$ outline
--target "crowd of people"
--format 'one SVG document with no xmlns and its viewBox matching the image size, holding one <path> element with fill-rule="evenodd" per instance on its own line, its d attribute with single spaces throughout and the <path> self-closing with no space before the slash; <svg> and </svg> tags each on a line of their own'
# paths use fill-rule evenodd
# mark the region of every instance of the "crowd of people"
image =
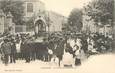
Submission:
<svg viewBox="0 0 115 73">
<path fill-rule="evenodd" d="M 71 34 L 73 33 L 67 34 L 57 34 L 54 33 L 49 35 L 49 37 L 45 38 L 44 38 L 42 42 L 37 42 L 35 37 L 28 34 L 22 34 L 6 36 L 1 40 L 0 41 L 0 53 L 1 61 L 6 65 L 8 65 L 8 63 L 16 63 L 16 60 L 25 60 L 26 63 L 30 63 L 31 61 L 40 60 L 46 62 L 56 62 L 58 66 L 61 66 L 63 64 L 64 67 L 71 67 L 81 65 L 81 61 L 84 55 L 85 56 L 88 58 L 91 55 L 104 53 L 112 51 L 112 38 L 111 36 L 107 36 L 105 37 L 104 35 L 96 33 L 94 34 L 88 34 L 90 35 L 82 34 Z"/>
</svg>

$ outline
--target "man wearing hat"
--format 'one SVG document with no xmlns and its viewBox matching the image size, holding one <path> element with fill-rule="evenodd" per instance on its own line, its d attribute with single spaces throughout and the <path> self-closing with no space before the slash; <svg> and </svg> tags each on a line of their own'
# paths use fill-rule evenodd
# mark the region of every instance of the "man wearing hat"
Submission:
<svg viewBox="0 0 115 73">
<path fill-rule="evenodd" d="M 9 57 L 11 53 L 11 46 L 8 39 L 4 39 L 4 41 L 1 46 L 1 50 L 3 55 L 4 55 L 4 61 L 5 65 L 7 65 L 9 61 Z"/>
<path fill-rule="evenodd" d="M 15 62 L 16 58 L 16 45 L 14 39 L 11 39 L 11 50 L 10 59 L 10 63 L 16 63 L 16 60 Z"/>
</svg>

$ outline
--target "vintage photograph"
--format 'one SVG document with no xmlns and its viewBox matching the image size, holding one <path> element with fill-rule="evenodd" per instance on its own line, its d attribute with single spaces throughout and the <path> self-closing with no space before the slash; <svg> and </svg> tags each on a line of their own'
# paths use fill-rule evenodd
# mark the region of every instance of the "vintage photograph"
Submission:
<svg viewBox="0 0 115 73">
<path fill-rule="evenodd" d="M 0 0 L 0 73 L 55 73 L 115 73 L 115 17 L 115 5 L 115 0 Z"/>
</svg>

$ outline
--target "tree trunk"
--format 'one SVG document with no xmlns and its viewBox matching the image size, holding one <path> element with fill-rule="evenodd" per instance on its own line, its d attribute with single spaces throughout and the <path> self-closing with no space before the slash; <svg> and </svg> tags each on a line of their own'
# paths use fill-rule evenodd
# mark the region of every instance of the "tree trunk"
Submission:
<svg viewBox="0 0 115 73">
<path fill-rule="evenodd" d="M 113 21 L 113 51 L 115 52 L 115 9 L 114 9 L 114 12 L 113 12 L 114 14 L 113 15 L 114 16 L 114 21 Z M 115 1 L 114 1 L 114 8 L 115 8 Z"/>
</svg>

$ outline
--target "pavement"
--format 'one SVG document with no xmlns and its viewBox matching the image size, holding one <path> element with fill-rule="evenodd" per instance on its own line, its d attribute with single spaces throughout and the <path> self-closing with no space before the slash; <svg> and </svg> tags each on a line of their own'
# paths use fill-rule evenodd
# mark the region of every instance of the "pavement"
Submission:
<svg viewBox="0 0 115 73">
<path fill-rule="evenodd" d="M 98 55 L 90 56 L 87 60 L 83 61 L 81 66 L 73 67 L 75 68 L 70 68 L 58 67 L 57 65 L 53 64 L 53 65 L 49 62 L 43 62 L 38 60 L 30 62 L 31 63 L 25 63 L 25 60 L 18 60 L 16 64 L 10 64 L 7 66 L 3 65 L 5 64 L 0 63 L 0 73 L 48 73 L 46 72 L 51 73 L 115 73 L 115 54 L 104 54 L 102 55 Z"/>
</svg>

